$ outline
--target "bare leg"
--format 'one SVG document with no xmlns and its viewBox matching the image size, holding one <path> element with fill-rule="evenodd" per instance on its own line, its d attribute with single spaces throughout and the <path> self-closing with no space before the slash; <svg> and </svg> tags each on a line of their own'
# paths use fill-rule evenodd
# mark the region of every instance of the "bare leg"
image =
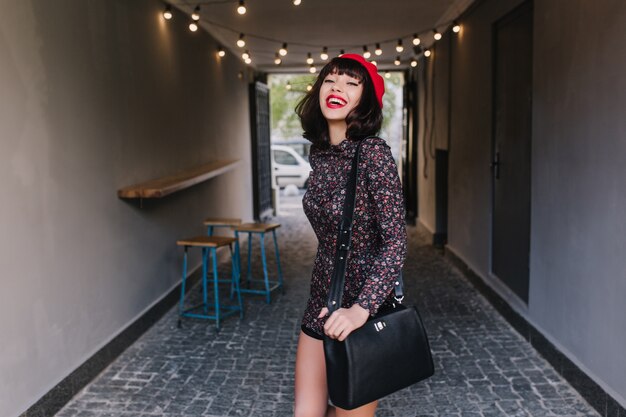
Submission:
<svg viewBox="0 0 626 417">
<path fill-rule="evenodd" d="M 328 395 L 327 391 L 325 363 L 323 349 L 323 342 L 313 338 L 301 332 L 299 338 L 296 357 L 295 376 L 295 417 L 327 417 Z"/>
<path fill-rule="evenodd" d="M 352 410 L 344 410 L 339 408 L 335 408 L 336 417 L 374 417 L 378 402 L 374 400 L 374 402 L 364 405 L 356 409 Z"/>
<path fill-rule="evenodd" d="M 345 410 L 328 405 L 328 395 L 326 379 L 326 371 L 322 341 L 312 338 L 301 332 L 299 338 L 296 357 L 295 376 L 295 417 L 374 417 L 377 401 L 365 405 L 354 410 Z"/>
</svg>

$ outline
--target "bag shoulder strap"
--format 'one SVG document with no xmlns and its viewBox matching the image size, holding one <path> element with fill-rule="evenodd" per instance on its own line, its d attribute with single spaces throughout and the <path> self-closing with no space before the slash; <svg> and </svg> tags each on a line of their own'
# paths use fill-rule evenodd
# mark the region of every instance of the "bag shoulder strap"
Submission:
<svg viewBox="0 0 626 417">
<path fill-rule="evenodd" d="M 354 214 L 354 209 L 356 198 L 357 181 L 358 177 L 361 147 L 366 140 L 376 136 L 371 136 L 362 140 L 358 143 L 352 163 L 352 168 L 348 176 L 346 190 L 346 195 L 343 208 L 342 217 L 339 226 L 339 232 L 337 240 L 337 244 L 334 267 L 328 296 L 327 307 L 329 310 L 329 314 L 341 307 L 347 262 L 351 247 L 352 226 Z M 402 273 L 401 271 L 394 286 L 396 301 L 400 303 L 404 299 Z"/>
</svg>

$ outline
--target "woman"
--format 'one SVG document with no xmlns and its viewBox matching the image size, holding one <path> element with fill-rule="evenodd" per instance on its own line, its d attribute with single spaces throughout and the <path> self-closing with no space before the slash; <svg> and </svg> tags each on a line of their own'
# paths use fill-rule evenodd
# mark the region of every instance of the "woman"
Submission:
<svg viewBox="0 0 626 417">
<path fill-rule="evenodd" d="M 350 411 L 329 406 L 322 335 L 342 341 L 353 331 L 361 326 L 380 309 L 391 305 L 395 280 L 402 267 L 406 252 L 405 212 L 402 191 L 395 162 L 385 141 L 372 136 L 379 132 L 382 122 L 382 97 L 384 93 L 384 83 L 375 66 L 357 54 L 344 54 L 328 63 L 322 70 L 313 88 L 295 108 L 304 129 L 304 137 L 312 142 L 310 161 L 313 170 L 310 175 L 308 188 L 303 198 L 303 207 L 319 241 L 319 245 L 312 272 L 311 293 L 304 315 L 297 349 L 295 377 L 295 417 L 373 417 L 377 406 L 377 401 Z M 360 140 L 365 140 L 361 149 L 354 214 L 351 250 L 346 272 L 342 307 L 327 317 L 326 303 L 335 254 L 338 229 L 346 193 L 346 181 L 357 146 Z"/>
</svg>

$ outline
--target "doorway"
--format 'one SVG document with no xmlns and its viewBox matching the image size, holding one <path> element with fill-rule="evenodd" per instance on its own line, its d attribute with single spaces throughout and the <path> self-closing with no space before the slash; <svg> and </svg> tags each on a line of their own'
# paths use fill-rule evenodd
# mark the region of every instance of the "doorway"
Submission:
<svg viewBox="0 0 626 417">
<path fill-rule="evenodd" d="M 491 272 L 514 292 L 524 303 L 528 304 L 529 284 L 530 213 L 531 126 L 532 96 L 532 37 L 533 21 L 532 2 L 528 1 L 494 24 L 493 120 L 492 167 L 492 255 Z"/>
<path fill-rule="evenodd" d="M 250 101 L 252 152 L 252 172 L 254 219 L 257 221 L 262 221 L 272 216 L 271 174 L 269 145 L 270 141 L 269 110 L 269 89 L 266 84 L 259 82 L 251 83 L 249 88 L 250 96 Z"/>
</svg>

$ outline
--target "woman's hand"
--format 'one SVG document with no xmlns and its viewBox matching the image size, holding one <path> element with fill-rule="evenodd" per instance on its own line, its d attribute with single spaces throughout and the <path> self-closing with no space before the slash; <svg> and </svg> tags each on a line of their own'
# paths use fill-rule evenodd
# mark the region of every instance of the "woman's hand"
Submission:
<svg viewBox="0 0 626 417">
<path fill-rule="evenodd" d="M 355 304 L 349 308 L 340 308 L 332 313 L 324 325 L 324 331 L 326 335 L 333 339 L 336 339 L 342 341 L 353 331 L 364 325 L 369 316 L 369 311 L 363 308 L 359 304 Z M 322 309 L 318 318 L 321 318 L 328 314 L 328 310 L 326 307 Z"/>
</svg>

